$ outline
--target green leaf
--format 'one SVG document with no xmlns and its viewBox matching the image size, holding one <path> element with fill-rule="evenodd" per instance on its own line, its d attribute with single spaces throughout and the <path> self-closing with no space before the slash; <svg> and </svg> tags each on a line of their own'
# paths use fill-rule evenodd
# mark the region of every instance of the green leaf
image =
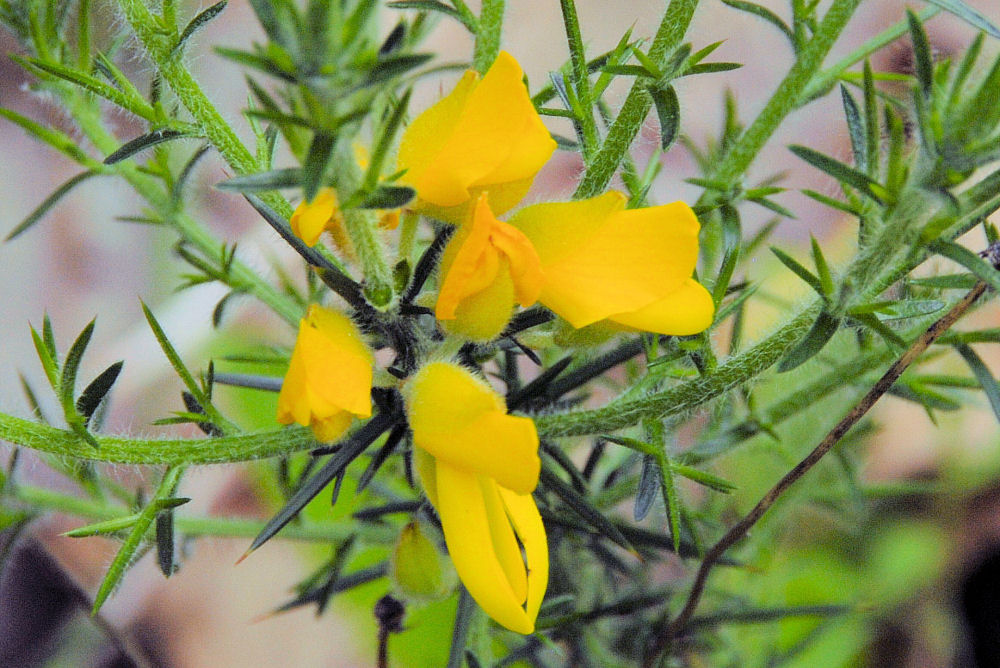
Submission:
<svg viewBox="0 0 1000 668">
<path fill-rule="evenodd" d="M 447 15 L 461 22 L 470 32 L 474 34 L 478 32 L 477 22 L 471 13 L 465 14 L 446 4 L 437 0 L 394 0 L 387 3 L 387 6 L 394 9 L 415 9 L 420 11 L 437 12 Z"/>
<path fill-rule="evenodd" d="M 305 201 L 310 202 L 314 199 L 323 181 L 324 174 L 332 156 L 336 139 L 334 135 L 324 132 L 317 132 L 314 136 L 303 164 L 301 175 Z"/>
<path fill-rule="evenodd" d="M 677 95 L 672 86 L 661 88 L 650 87 L 649 92 L 655 105 L 660 127 L 660 145 L 662 150 L 666 151 L 672 146 L 678 135 L 680 124 L 680 107 Z"/>
<path fill-rule="evenodd" d="M 297 516 L 299 512 L 335 478 L 342 474 L 348 465 L 352 462 L 376 439 L 399 420 L 399 416 L 389 413 L 379 413 L 363 426 L 340 443 L 340 448 L 316 473 L 309 477 L 289 499 L 285 504 L 264 526 L 241 559 L 260 547 Z"/>
<path fill-rule="evenodd" d="M 108 166 L 129 158 L 150 147 L 175 139 L 197 137 L 198 135 L 188 131 L 182 131 L 170 129 L 159 129 L 131 140 L 106 157 L 103 162 Z"/>
<path fill-rule="evenodd" d="M 46 127 L 24 116 L 6 108 L 0 108 L 0 116 L 16 124 L 35 139 L 50 146 L 71 158 L 78 163 L 87 166 L 96 166 L 100 164 L 88 155 L 79 147 L 78 142 L 61 131 Z"/>
<path fill-rule="evenodd" d="M 630 552 L 635 552 L 634 548 L 617 527 L 586 499 L 568 484 L 552 472 L 542 468 L 540 476 L 540 483 L 544 484 L 545 488 L 551 491 L 582 519 L 593 527 L 595 531 Z"/>
<path fill-rule="evenodd" d="M 954 346 L 956 350 L 963 358 L 969 366 L 988 399 L 995 416 L 1000 420 L 1000 387 L 989 369 L 978 355 L 966 343 L 959 343 Z"/>
<path fill-rule="evenodd" d="M 367 209 L 393 209 L 403 207 L 412 201 L 416 195 L 416 191 L 412 188 L 405 186 L 401 186 L 379 185 L 358 204 L 358 208 Z"/>
<path fill-rule="evenodd" d="M 914 73 L 925 97 L 929 97 L 932 92 L 934 83 L 933 62 L 930 46 L 926 33 L 920 21 L 912 11 L 907 9 L 907 18 L 914 58 Z"/>
<path fill-rule="evenodd" d="M 153 107 L 142 98 L 127 93 L 95 77 L 72 68 L 53 62 L 33 58 L 25 59 L 18 56 L 10 56 L 17 62 L 35 74 L 43 73 L 62 79 L 85 89 L 150 122 L 156 122 L 157 116 Z"/>
<path fill-rule="evenodd" d="M 794 49 L 796 45 L 796 40 L 793 32 L 789 26 L 778 16 L 773 12 L 765 7 L 757 4 L 740 0 L 722 0 L 724 4 L 735 9 L 752 14 L 770 23 L 781 31 L 788 39 Z"/>
<path fill-rule="evenodd" d="M 968 23 L 977 29 L 989 34 L 995 38 L 1000 39 L 1000 30 L 981 13 L 967 4 L 964 0 L 926 0 Z"/>
<path fill-rule="evenodd" d="M 934 252 L 950 259 L 965 267 L 980 279 L 986 282 L 994 290 L 1000 292 L 1000 272 L 972 251 L 958 244 L 943 239 L 939 239 L 929 244 L 929 248 Z"/>
<path fill-rule="evenodd" d="M 865 137 L 866 173 L 873 177 L 877 174 L 878 166 L 877 160 L 880 138 L 880 128 L 878 120 L 878 106 L 873 73 L 869 62 L 866 58 L 863 71 L 863 82 L 865 125 Z"/>
<path fill-rule="evenodd" d="M 809 189 L 803 189 L 800 192 L 810 198 L 834 209 L 859 217 L 862 214 L 850 204 L 843 202 Z"/>
<path fill-rule="evenodd" d="M 221 0 L 221 1 L 207 8 L 198 14 L 190 21 L 181 34 L 177 42 L 172 49 L 172 57 L 177 57 L 177 53 L 183 49 L 187 42 L 194 34 L 222 12 L 226 6 L 229 0 Z"/>
<path fill-rule="evenodd" d="M 144 302 L 140 302 L 144 315 L 160 346 L 171 365 L 184 384 L 190 394 L 204 411 L 209 423 L 224 431 L 237 431 L 234 425 L 224 418 L 215 408 L 207 396 L 184 364 L 176 350 L 170 342 L 164 331 L 149 308 Z"/>
<path fill-rule="evenodd" d="M 853 320 L 870 329 L 882 337 L 890 346 L 900 349 L 905 349 L 906 345 L 905 341 L 894 331 L 885 324 L 880 319 L 870 312 L 855 312 L 853 309 L 849 314 Z"/>
<path fill-rule="evenodd" d="M 216 184 L 216 188 L 223 190 L 229 190 L 246 193 L 301 187 L 303 179 L 302 170 L 295 168 L 287 168 L 253 174 L 238 176 Z"/>
<path fill-rule="evenodd" d="M 823 310 L 819 315 L 809 331 L 798 344 L 787 353 L 778 366 L 778 373 L 790 371 L 808 360 L 821 351 L 826 344 L 837 331 L 841 323 L 839 319 Z"/>
<path fill-rule="evenodd" d="M 845 184 L 852 186 L 860 192 L 874 199 L 880 203 L 886 198 L 888 193 L 876 182 L 865 174 L 810 148 L 799 145 L 791 145 L 790 150 L 803 160 Z"/>
<path fill-rule="evenodd" d="M 729 71 L 743 67 L 742 63 L 728 62 L 713 62 L 711 63 L 704 63 L 691 66 L 683 75 L 686 76 Z"/>
<path fill-rule="evenodd" d="M 75 406 L 76 410 L 85 420 L 85 425 L 89 423 L 95 412 L 116 381 L 124 363 L 123 361 L 118 361 L 107 368 L 100 374 L 86 387 L 77 400 Z"/>
<path fill-rule="evenodd" d="M 675 462 L 671 462 L 671 467 L 674 472 L 699 484 L 719 492 L 726 493 L 730 493 L 738 487 L 736 485 L 720 477 L 698 469 L 684 465 Z"/>
<path fill-rule="evenodd" d="M 175 555 L 173 511 L 169 509 L 157 514 L 156 518 L 155 531 L 157 554 L 157 562 L 161 571 L 165 577 L 170 577 L 176 570 Z"/>
<path fill-rule="evenodd" d="M 75 410 L 73 399 L 76 377 L 81 360 L 94 331 L 96 320 L 91 320 L 78 336 L 68 352 L 62 369 L 59 381 L 59 393 L 61 401 L 68 414 L 72 414 Z"/>
<path fill-rule="evenodd" d="M 867 135 L 858 105 L 845 86 L 841 85 L 840 90 L 853 153 L 856 167 L 863 172 L 868 173 L 869 155 L 867 151 Z"/>
<path fill-rule="evenodd" d="M 53 192 L 20 223 L 5 237 L 4 241 L 10 241 L 22 234 L 42 219 L 45 215 L 58 201 L 72 190 L 75 186 L 91 177 L 99 174 L 99 172 L 89 170 L 78 174 L 63 183 Z"/>
<path fill-rule="evenodd" d="M 370 71 L 366 79 L 368 85 L 373 84 L 402 75 L 432 59 L 434 54 L 399 54 L 381 58 Z"/>
<path fill-rule="evenodd" d="M 800 263 L 777 247 L 771 246 L 770 249 L 780 261 L 814 289 L 820 296 L 826 297 L 823 282 Z"/>
<path fill-rule="evenodd" d="M 648 514 L 660 488 L 659 473 L 656 457 L 649 455 L 645 455 L 642 460 L 642 467 L 634 500 L 633 517 L 636 522 L 642 521 Z"/>
<path fill-rule="evenodd" d="M 385 161 L 392 147 L 394 139 L 404 119 L 410 100 L 412 89 L 407 89 L 403 95 L 393 107 L 393 111 L 381 129 L 378 140 L 372 152 L 369 163 L 362 181 L 362 187 L 370 191 L 378 184 Z"/>
<path fill-rule="evenodd" d="M 974 275 L 966 273 L 949 274 L 923 278 L 910 279 L 910 283 L 918 286 L 939 289 L 959 289 L 968 290 L 972 288 L 978 280 Z"/>
<path fill-rule="evenodd" d="M 810 235 L 812 254 L 824 295 L 832 297 L 834 290 L 834 284 L 829 267 L 819 245 L 814 237 Z"/>
<path fill-rule="evenodd" d="M 116 533 L 133 527 L 140 517 L 139 513 L 91 524 L 68 531 L 64 532 L 63 536 L 74 538 L 89 537 Z"/>
<path fill-rule="evenodd" d="M 852 308 L 850 312 L 852 316 L 859 313 L 874 313 L 882 320 L 892 320 L 912 318 L 932 314 L 944 308 L 945 303 L 939 300 L 904 300 L 902 301 L 885 301 L 862 305 Z"/>
<path fill-rule="evenodd" d="M 176 487 L 183 472 L 183 467 L 175 466 L 167 469 L 154 497 L 154 501 L 148 504 L 138 515 L 129 534 L 110 565 L 95 597 L 91 613 L 95 616 L 104 603 L 118 584 L 133 561 L 149 529 L 157 515 L 162 510 L 155 504 L 155 500 L 171 495 Z"/>
</svg>

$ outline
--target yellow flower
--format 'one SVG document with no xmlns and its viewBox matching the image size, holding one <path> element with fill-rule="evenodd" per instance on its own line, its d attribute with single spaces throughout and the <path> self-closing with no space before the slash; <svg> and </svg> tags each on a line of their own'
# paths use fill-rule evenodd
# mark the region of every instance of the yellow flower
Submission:
<svg viewBox="0 0 1000 668">
<path fill-rule="evenodd" d="M 515 301 L 526 307 L 536 301 L 542 286 L 542 274 L 539 258 L 528 238 L 513 226 L 495 219 L 484 192 L 477 201 L 471 223 L 460 227 L 443 253 L 441 264 L 441 283 L 435 313 L 448 331 L 461 334 L 473 340 L 485 341 L 496 337 L 509 321 Z"/>
<path fill-rule="evenodd" d="M 311 427 L 319 441 L 332 441 L 344 434 L 355 417 L 366 418 L 371 415 L 371 398 L 373 357 L 352 321 L 341 313 L 323 308 L 314 304 L 300 323 L 299 333 L 278 399 L 277 420 L 284 424 L 296 423 Z"/>
<path fill-rule="evenodd" d="M 414 209 L 445 221 L 460 224 L 468 218 L 469 210 L 480 193 L 488 192 L 491 209 L 498 215 L 510 209 L 522 199 L 530 187 L 535 175 L 550 157 L 556 145 L 534 108 L 523 82 L 523 72 L 514 58 L 503 51 L 482 79 L 474 70 L 467 71 L 452 92 L 412 121 L 403 135 L 398 156 L 398 168 L 408 170 L 400 180 L 418 191 Z"/>
<path fill-rule="evenodd" d="M 691 209 L 683 202 L 638 209 L 625 210 L 626 199 L 621 193 L 610 192 L 594 198 L 566 203 L 546 203 L 523 208 L 509 222 L 526 235 L 540 259 L 544 280 L 538 300 L 578 329 L 605 319 L 631 328 L 664 334 L 685 335 L 701 332 L 712 323 L 714 303 L 707 290 L 692 278 L 698 255 L 698 221 Z"/>
<path fill-rule="evenodd" d="M 295 210 L 289 222 L 292 232 L 310 247 L 316 244 L 323 231 L 329 231 L 338 247 L 349 256 L 353 255 L 353 248 L 344 226 L 344 220 L 335 189 L 326 187 L 319 190 L 315 198 L 311 202 L 302 201 Z M 391 230 L 399 225 L 399 209 L 377 211 L 380 228 Z"/>
<path fill-rule="evenodd" d="M 531 633 L 548 581 L 548 550 L 544 527 L 531 493 L 537 484 L 540 468 L 537 433 L 531 419 L 507 415 L 505 401 L 484 382 L 455 364 L 434 361 L 421 369 L 407 385 L 407 410 L 414 443 L 414 462 L 429 498 L 440 517 L 449 554 L 466 589 L 488 615 L 504 627 L 523 634 Z M 518 542 L 525 548 L 523 557 Z"/>
</svg>

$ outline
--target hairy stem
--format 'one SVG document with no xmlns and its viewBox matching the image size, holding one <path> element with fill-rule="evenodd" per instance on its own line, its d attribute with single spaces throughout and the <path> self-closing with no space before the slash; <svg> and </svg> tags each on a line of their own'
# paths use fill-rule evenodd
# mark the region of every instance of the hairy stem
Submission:
<svg viewBox="0 0 1000 668">
<path fill-rule="evenodd" d="M 95 448 L 70 431 L 0 413 L 0 440 L 56 455 L 78 459 L 137 465 L 161 465 L 204 464 L 246 461 L 284 455 L 316 447 L 317 443 L 309 428 L 297 427 L 214 438 L 186 439 L 137 439 L 99 435 L 95 436 L 99 446 Z"/>
<path fill-rule="evenodd" d="M 941 318 L 932 324 L 885 373 L 863 397 L 811 452 L 773 486 L 749 513 L 729 530 L 706 554 L 701 564 L 684 607 L 678 615 L 656 639 L 647 656 L 645 666 L 653 666 L 655 660 L 676 636 L 685 630 L 700 600 L 710 571 L 727 550 L 747 535 L 750 530 L 773 505 L 781 495 L 822 459 L 836 444 L 874 405 L 893 385 L 907 368 L 922 355 L 933 342 L 953 325 L 985 291 L 988 285 L 981 281 Z"/>
</svg>

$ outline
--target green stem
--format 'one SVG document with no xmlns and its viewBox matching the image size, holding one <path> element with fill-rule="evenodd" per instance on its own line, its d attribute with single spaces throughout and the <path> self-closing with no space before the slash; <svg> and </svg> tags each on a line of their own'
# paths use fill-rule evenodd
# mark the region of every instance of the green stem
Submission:
<svg viewBox="0 0 1000 668">
<path fill-rule="evenodd" d="M 659 393 L 636 399 L 614 401 L 601 408 L 558 415 L 544 415 L 534 418 L 540 438 L 606 433 L 634 425 L 647 418 L 660 419 L 684 414 L 704 404 L 708 401 L 757 376 L 775 363 L 802 338 L 815 319 L 819 307 L 818 303 L 804 310 L 777 331 L 750 349 L 718 366 L 713 374 L 696 378 Z"/>
<path fill-rule="evenodd" d="M 166 221 L 184 241 L 221 266 L 223 243 L 185 212 L 177 211 L 170 198 L 156 178 L 144 173 L 132 161 L 123 161 L 105 169 L 122 176 L 138 194 L 150 204 L 152 208 L 163 214 Z M 231 263 L 229 286 L 238 289 L 247 289 L 289 323 L 296 325 L 302 314 L 302 307 L 289 297 L 279 292 L 241 261 L 236 260 Z M 60 96 L 71 115 L 87 138 L 101 153 L 110 154 L 119 147 L 120 143 L 106 128 L 94 103 L 74 89 Z"/>
<path fill-rule="evenodd" d="M 800 56 L 758 116 L 716 167 L 710 179 L 727 183 L 735 182 L 746 170 L 762 148 L 787 115 L 797 108 L 804 91 L 816 75 L 831 47 L 862 0 L 835 0 Z"/>
<path fill-rule="evenodd" d="M 862 61 L 878 50 L 886 46 L 908 33 L 908 21 L 904 20 L 894 25 L 870 39 L 826 70 L 818 74 L 806 88 L 801 97 L 800 105 L 827 93 L 847 69 Z M 916 14 L 923 23 L 935 16 L 941 11 L 940 7 L 927 7 Z"/>
<path fill-rule="evenodd" d="M 163 32 L 160 20 L 151 13 L 142 0 L 119 0 L 119 4 L 125 17 L 157 68 L 162 78 L 169 86 L 231 168 L 239 174 L 250 174 L 260 169 L 254 156 L 245 146 L 205 94 L 187 68 L 185 60 L 179 57 L 173 52 L 176 36 Z M 260 194 L 261 199 L 285 219 L 291 216 L 292 208 L 284 197 L 274 191 Z"/>
<path fill-rule="evenodd" d="M 98 521 L 107 521 L 129 516 L 130 510 L 126 507 L 106 505 L 98 502 L 56 492 L 45 488 L 14 484 L 5 489 L 5 496 L 36 508 L 64 513 Z M 397 534 L 396 529 L 388 525 L 368 523 L 292 523 L 283 528 L 280 537 L 285 539 L 309 542 L 329 543 L 338 542 L 360 532 L 367 538 L 375 541 L 386 542 L 394 540 Z M 265 522 L 217 517 L 193 517 L 177 513 L 174 518 L 176 530 L 188 536 L 209 536 L 253 539 L 264 527 Z"/>
<path fill-rule="evenodd" d="M 99 435 L 95 436 L 99 447 L 95 448 L 70 431 L 0 413 L 0 440 L 36 450 L 74 459 L 141 465 L 157 465 L 204 464 L 246 461 L 284 455 L 316 447 L 317 441 L 307 428 L 297 427 L 214 438 L 186 439 L 136 439 Z"/>
<path fill-rule="evenodd" d="M 351 208 L 344 212 L 344 225 L 364 274 L 364 293 L 375 307 L 384 307 L 391 301 L 393 293 L 392 271 L 388 262 L 386 251 L 378 234 L 378 216 L 374 210 Z M 337 148 L 333 161 L 333 181 L 337 184 L 338 196 L 343 201 L 361 186 L 362 176 L 352 152 L 352 147 L 344 145 Z"/>
<path fill-rule="evenodd" d="M 483 0 L 481 12 L 478 24 L 479 29 L 475 39 L 473 67 L 484 75 L 499 54 L 506 0 Z"/>
<path fill-rule="evenodd" d="M 620 112 L 611 127 L 600 149 L 587 167 L 585 174 L 573 195 L 573 199 L 583 199 L 596 196 L 605 190 L 615 172 L 618 168 L 651 109 L 652 101 L 643 82 L 635 81 Z M 664 14 L 647 56 L 659 65 L 663 65 L 666 57 L 681 41 L 692 19 L 699 0 L 671 0 Z"/>
<path fill-rule="evenodd" d="M 578 17 L 574 0 L 560 0 L 564 24 L 571 58 L 573 83 L 582 116 L 576 119 L 580 125 L 584 160 L 588 163 L 597 147 L 599 139 L 593 111 L 593 103 L 585 50 Z"/>
</svg>

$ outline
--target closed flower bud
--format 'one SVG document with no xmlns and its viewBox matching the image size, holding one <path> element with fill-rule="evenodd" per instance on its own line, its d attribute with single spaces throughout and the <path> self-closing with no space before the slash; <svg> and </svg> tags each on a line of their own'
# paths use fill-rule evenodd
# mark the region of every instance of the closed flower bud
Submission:
<svg viewBox="0 0 1000 668">
<path fill-rule="evenodd" d="M 419 600 L 438 600 L 451 592 L 455 585 L 455 573 L 450 563 L 444 558 L 433 541 L 426 534 L 419 523 L 412 522 L 403 528 L 393 549 L 390 560 L 390 576 L 400 592 L 408 597 Z"/>
<path fill-rule="evenodd" d="M 370 418 L 373 357 L 354 324 L 346 315 L 313 304 L 300 324 L 299 333 L 278 399 L 277 420 L 284 424 L 296 423 L 311 427 L 319 441 L 332 441 L 344 434 L 355 417 Z"/>
</svg>

